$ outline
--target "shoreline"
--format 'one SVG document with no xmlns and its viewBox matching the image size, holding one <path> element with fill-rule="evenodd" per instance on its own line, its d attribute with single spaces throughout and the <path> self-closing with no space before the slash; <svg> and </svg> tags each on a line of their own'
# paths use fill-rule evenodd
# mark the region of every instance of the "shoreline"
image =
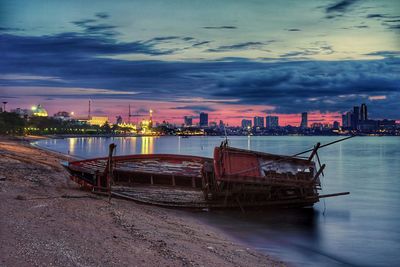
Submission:
<svg viewBox="0 0 400 267">
<path fill-rule="evenodd" d="M 36 137 L 27 137 L 22 140 L 4 137 L 0 137 L 0 202 L 0 212 L 5 215 L 0 218 L 2 237 L 0 263 L 4 266 L 31 266 L 44 265 L 67 266 L 130 266 L 134 265 L 149 266 L 284 266 L 284 263 L 235 241 L 221 230 L 206 224 L 184 212 L 139 204 L 121 199 L 108 199 L 80 190 L 76 184 L 69 180 L 68 175 L 58 162 L 72 158 L 60 153 L 42 149 L 29 144 Z"/>
</svg>

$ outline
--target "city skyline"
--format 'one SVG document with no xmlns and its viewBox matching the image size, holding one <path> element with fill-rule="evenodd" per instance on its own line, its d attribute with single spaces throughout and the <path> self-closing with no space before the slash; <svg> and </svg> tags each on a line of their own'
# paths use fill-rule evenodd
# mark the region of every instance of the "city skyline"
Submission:
<svg viewBox="0 0 400 267">
<path fill-rule="evenodd" d="M 223 120 L 230 125 L 240 125 L 243 118 L 254 120 L 254 116 L 279 116 L 279 125 L 299 125 L 301 112 L 307 112 L 309 124 L 316 122 L 330 123 L 341 120 L 341 116 L 356 103 L 366 103 L 371 110 L 370 116 L 377 119 L 389 118 L 400 121 L 399 42 L 399 17 L 400 3 L 396 1 L 325 0 L 321 1 L 283 1 L 278 3 L 221 1 L 217 3 L 206 1 L 191 3 L 176 1 L 132 1 L 114 5 L 107 1 L 99 1 L 96 5 L 78 1 L 39 3 L 16 1 L 1 1 L 0 36 L 1 59 L 0 72 L 0 101 L 8 101 L 7 108 L 27 108 L 40 103 L 52 114 L 62 110 L 82 115 L 87 113 L 87 100 L 92 99 L 94 115 L 107 115 L 113 120 L 120 115 L 127 121 L 128 105 L 132 105 L 132 114 L 143 114 L 153 108 L 156 121 L 182 122 L 183 116 L 198 117 L 201 111 L 209 114 L 209 122 Z"/>
</svg>

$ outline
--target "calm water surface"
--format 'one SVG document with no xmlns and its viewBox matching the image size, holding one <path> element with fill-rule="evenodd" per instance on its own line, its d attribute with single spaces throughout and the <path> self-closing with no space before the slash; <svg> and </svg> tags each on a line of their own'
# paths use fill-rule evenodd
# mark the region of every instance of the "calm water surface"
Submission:
<svg viewBox="0 0 400 267">
<path fill-rule="evenodd" d="M 264 212 L 248 212 L 244 214 L 237 212 L 224 212 L 194 213 L 193 215 L 224 231 L 236 239 L 265 253 L 276 256 L 295 266 L 400 266 L 400 137 L 358 137 L 321 149 L 320 154 L 321 160 L 328 165 L 322 179 L 323 193 L 350 191 L 351 195 L 325 199 L 310 209 L 293 209 Z M 170 153 L 196 155 L 212 157 L 213 148 L 224 139 L 217 137 L 192 137 L 188 138 L 170 137 L 134 137 L 130 138 L 75 138 L 37 141 L 37 145 L 60 152 L 87 158 L 106 155 L 109 143 L 117 143 L 117 155 L 144 153 Z M 299 137 L 286 136 L 282 137 L 230 137 L 231 146 L 279 154 L 292 154 L 310 148 L 317 142 L 326 143 L 338 138 L 335 137 Z"/>
</svg>

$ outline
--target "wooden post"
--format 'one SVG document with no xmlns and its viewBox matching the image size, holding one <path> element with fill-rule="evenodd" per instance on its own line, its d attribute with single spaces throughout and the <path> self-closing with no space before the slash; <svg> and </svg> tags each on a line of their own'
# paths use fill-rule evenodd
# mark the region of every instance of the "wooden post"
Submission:
<svg viewBox="0 0 400 267">
<path fill-rule="evenodd" d="M 323 164 L 316 174 L 313 179 L 313 182 L 315 182 L 323 171 L 326 165 L 324 164 Z"/>
<path fill-rule="evenodd" d="M 311 161 L 314 156 L 317 152 L 317 151 L 319 148 L 321 144 L 318 142 L 314 147 L 314 148 L 308 159 L 308 161 Z"/>
</svg>

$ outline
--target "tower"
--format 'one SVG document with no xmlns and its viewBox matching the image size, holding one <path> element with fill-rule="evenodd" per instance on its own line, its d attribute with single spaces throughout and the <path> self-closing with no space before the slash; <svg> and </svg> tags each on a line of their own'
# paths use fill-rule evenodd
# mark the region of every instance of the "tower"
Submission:
<svg viewBox="0 0 400 267">
<path fill-rule="evenodd" d="M 149 111 L 149 128 L 152 128 L 153 122 L 152 117 L 153 111 L 151 108 Z"/>
<path fill-rule="evenodd" d="M 307 112 L 303 112 L 301 115 L 301 122 L 300 127 L 303 128 L 308 128 L 308 114 Z"/>
<path fill-rule="evenodd" d="M 88 118 L 90 121 L 91 117 L 91 100 L 89 100 L 88 105 Z"/>
<path fill-rule="evenodd" d="M 364 102 L 361 106 L 360 116 L 360 120 L 363 121 L 369 120 L 368 119 L 367 107 L 365 103 Z"/>
<path fill-rule="evenodd" d="M 360 117 L 360 107 L 356 106 L 355 106 L 353 108 L 353 113 L 352 128 L 353 130 L 357 130 L 359 125 Z"/>
<path fill-rule="evenodd" d="M 3 112 L 6 112 L 6 104 L 9 103 L 5 101 L 1 103 L 3 103 Z"/>
</svg>

